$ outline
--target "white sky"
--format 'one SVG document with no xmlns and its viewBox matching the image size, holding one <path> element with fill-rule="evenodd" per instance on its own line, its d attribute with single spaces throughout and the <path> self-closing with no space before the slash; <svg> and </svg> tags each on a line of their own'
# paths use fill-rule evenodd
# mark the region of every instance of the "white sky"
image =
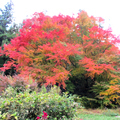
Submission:
<svg viewBox="0 0 120 120">
<path fill-rule="evenodd" d="M 93 15 L 95 17 L 101 17 L 105 19 L 105 23 L 104 27 L 107 28 L 110 26 L 112 28 L 113 32 L 113 34 L 120 35 L 120 0 L 12 0 L 14 4 L 14 15 L 16 23 L 21 23 L 23 19 L 25 19 L 28 15 L 28 17 L 34 13 L 34 12 L 38 12 L 47 11 L 46 14 L 51 16 L 53 15 L 57 15 L 60 13 L 64 15 L 73 15 L 74 13 L 76 16 L 79 11 L 79 9 L 85 10 L 88 14 L 89 16 Z M 3 8 L 6 3 L 10 1 L 11 0 L 0 0 L 0 8 Z"/>
</svg>

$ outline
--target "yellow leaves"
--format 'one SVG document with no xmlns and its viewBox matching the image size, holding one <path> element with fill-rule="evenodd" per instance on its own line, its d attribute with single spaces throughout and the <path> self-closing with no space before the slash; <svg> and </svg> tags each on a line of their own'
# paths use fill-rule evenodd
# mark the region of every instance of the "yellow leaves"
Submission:
<svg viewBox="0 0 120 120">
<path fill-rule="evenodd" d="M 91 19 L 87 14 L 85 11 L 81 11 L 83 12 L 79 13 L 78 17 L 75 19 L 74 24 L 79 24 L 81 26 L 85 26 L 86 28 L 90 28 L 92 26 L 93 26 L 94 21 L 93 23 L 94 19 L 91 20 Z"/>
<path fill-rule="evenodd" d="M 100 96 L 108 96 L 109 95 L 107 91 L 105 92 L 100 92 Z"/>
<path fill-rule="evenodd" d="M 105 99 L 112 100 L 113 101 L 117 101 L 118 104 L 120 104 L 120 100 L 119 102 L 120 96 L 119 97 L 120 91 L 120 85 L 114 85 L 114 84 L 110 86 L 109 87 L 106 91 L 100 93 L 101 96 L 106 96 Z"/>
<path fill-rule="evenodd" d="M 39 53 L 44 53 L 44 51 L 45 50 L 38 48 L 36 52 Z"/>
<path fill-rule="evenodd" d="M 27 50 L 27 55 L 30 56 L 34 56 L 34 50 L 29 50 L 28 52 Z"/>
<path fill-rule="evenodd" d="M 116 94 L 112 95 L 109 97 L 109 100 L 115 101 L 120 98 L 120 96 L 119 96 Z M 119 102 L 118 104 L 120 104 Z"/>
<path fill-rule="evenodd" d="M 37 56 L 32 60 L 34 60 L 34 64 L 40 64 L 43 60 L 44 56 Z"/>
<path fill-rule="evenodd" d="M 39 60 L 39 58 L 35 58 L 34 61 L 38 62 Z"/>
<path fill-rule="evenodd" d="M 114 79 L 110 81 L 110 84 L 114 85 L 118 83 L 119 83 L 117 79 Z"/>
</svg>

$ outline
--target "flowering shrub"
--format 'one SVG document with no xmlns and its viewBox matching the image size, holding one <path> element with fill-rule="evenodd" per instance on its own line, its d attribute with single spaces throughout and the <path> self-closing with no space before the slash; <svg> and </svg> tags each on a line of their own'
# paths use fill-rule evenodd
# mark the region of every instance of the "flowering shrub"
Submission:
<svg viewBox="0 0 120 120">
<path fill-rule="evenodd" d="M 74 97 L 72 96 L 68 96 L 65 92 L 62 97 L 59 94 L 59 90 L 57 87 L 53 87 L 50 91 L 49 93 L 45 92 L 46 88 L 44 87 L 42 87 L 40 92 L 34 91 L 33 90 L 30 94 L 30 89 L 28 89 L 23 92 L 17 93 L 12 87 L 8 87 L 0 99 L 0 118 L 1 120 L 18 119 L 23 119 L 21 120 L 30 119 L 39 119 L 39 117 L 45 119 L 53 120 L 54 119 L 59 119 L 64 117 L 70 119 L 74 117 L 76 110 L 76 104 L 74 104 Z M 44 112 L 45 111 L 47 112 Z"/>
<path fill-rule="evenodd" d="M 38 116 L 37 116 L 36 120 L 37 118 L 37 120 L 41 118 Z"/>
<path fill-rule="evenodd" d="M 47 115 L 48 116 L 46 112 L 44 110 L 43 113 L 45 115 L 42 115 L 42 118 L 47 119 Z"/>
<path fill-rule="evenodd" d="M 42 119 L 43 120 L 43 119 L 46 120 L 48 115 L 47 114 L 44 110 L 43 112 Z M 40 118 L 38 115 L 36 119 L 39 120 Z"/>
</svg>

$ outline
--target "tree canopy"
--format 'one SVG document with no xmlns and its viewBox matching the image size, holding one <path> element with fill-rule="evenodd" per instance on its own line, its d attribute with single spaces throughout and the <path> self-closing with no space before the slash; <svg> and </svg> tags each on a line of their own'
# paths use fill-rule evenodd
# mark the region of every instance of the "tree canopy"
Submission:
<svg viewBox="0 0 120 120">
<path fill-rule="evenodd" d="M 1 71 L 4 71 L 14 67 L 19 75 L 24 77 L 28 77 L 30 76 L 40 84 L 53 85 L 57 83 L 65 88 L 66 86 L 65 81 L 70 80 L 70 76 L 78 77 L 81 73 L 84 79 L 78 78 L 77 82 L 78 81 L 82 81 L 90 79 L 93 89 L 97 94 L 96 97 L 103 98 L 109 101 L 106 104 L 111 101 L 117 101 L 117 103 L 120 103 L 119 100 L 120 87 L 119 83 L 120 77 L 119 71 L 120 67 L 119 57 L 120 51 L 114 44 L 119 43 L 119 39 L 114 36 L 109 29 L 105 31 L 100 25 L 104 20 L 101 18 L 89 17 L 85 11 L 81 11 L 76 18 L 68 16 L 60 15 L 51 17 L 43 14 L 44 13 L 35 13 L 31 19 L 27 19 L 23 22 L 23 26 L 20 30 L 20 35 L 11 40 L 10 44 L 4 45 L 4 49 L 3 53 L 11 59 L 5 64 Z M 96 91 L 96 85 L 103 87 L 98 91 Z"/>
</svg>

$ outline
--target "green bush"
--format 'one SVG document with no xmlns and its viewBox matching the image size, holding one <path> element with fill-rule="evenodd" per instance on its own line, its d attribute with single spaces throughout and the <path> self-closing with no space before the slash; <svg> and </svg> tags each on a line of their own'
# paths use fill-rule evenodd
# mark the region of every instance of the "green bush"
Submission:
<svg viewBox="0 0 120 120">
<path fill-rule="evenodd" d="M 64 93 L 61 97 L 59 94 L 60 89 L 58 87 L 54 86 L 47 94 L 46 89 L 47 88 L 43 87 L 42 88 L 40 92 L 34 91 L 30 92 L 30 89 L 27 89 L 23 92 L 16 92 L 16 90 L 11 87 L 8 87 L 0 98 L 0 119 L 3 120 L 16 120 L 14 119 L 23 120 L 35 120 L 37 116 L 38 116 L 42 117 L 43 111 L 47 112 L 49 120 L 59 119 L 66 118 L 70 119 L 74 117 L 76 109 L 76 105 L 74 102 L 74 97 L 72 96 L 68 96 L 67 93 Z"/>
<path fill-rule="evenodd" d="M 80 96 L 79 101 L 83 107 L 84 106 L 86 109 L 90 108 L 95 109 L 93 108 L 98 108 L 102 109 L 107 108 L 117 108 L 117 105 L 112 104 L 112 101 L 111 104 L 109 100 L 105 100 L 103 97 L 103 99 L 93 98 L 89 98 L 85 96 L 82 97 L 81 98 Z M 107 106 L 107 104 L 108 104 L 108 105 Z"/>
<path fill-rule="evenodd" d="M 92 98 L 89 98 L 85 96 L 84 96 L 79 99 L 82 105 L 83 106 L 87 109 L 90 108 L 94 109 L 95 108 L 99 108 L 97 107 L 101 105 L 99 104 L 98 104 L 97 100 Z"/>
</svg>

